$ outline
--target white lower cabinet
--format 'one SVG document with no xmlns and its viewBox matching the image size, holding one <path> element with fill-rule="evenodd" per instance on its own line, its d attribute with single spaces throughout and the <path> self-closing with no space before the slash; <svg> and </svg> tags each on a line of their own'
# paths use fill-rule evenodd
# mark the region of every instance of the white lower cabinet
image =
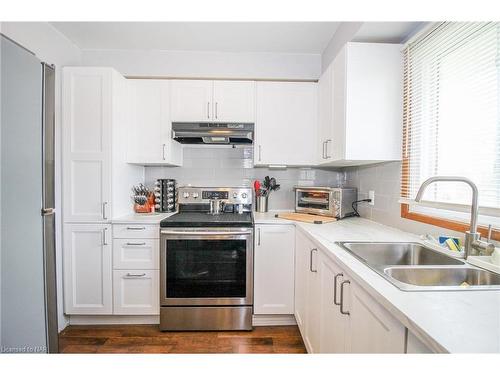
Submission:
<svg viewBox="0 0 500 375">
<path fill-rule="evenodd" d="M 295 283 L 295 317 L 308 352 L 316 353 L 319 352 L 320 333 L 319 317 L 320 309 L 320 282 L 319 255 L 317 247 L 303 234 L 297 231 L 296 238 L 296 257 L 295 270 L 296 274 Z"/>
<path fill-rule="evenodd" d="M 350 300 L 345 302 L 349 313 L 349 334 L 347 337 L 347 350 L 351 353 L 404 353 L 406 336 L 405 331 L 405 327 L 358 285 L 352 281 L 346 286 L 349 290 L 346 294 Z"/>
<path fill-rule="evenodd" d="M 159 314 L 159 270 L 113 270 L 113 300 L 114 306 L 113 310 L 114 314 L 123 315 L 152 315 Z"/>
<path fill-rule="evenodd" d="M 326 257 L 322 256 L 321 263 L 321 301 L 320 324 L 322 333 L 320 339 L 320 348 L 323 353 L 342 353 L 346 352 L 346 345 L 345 345 L 348 326 L 348 319 L 347 315 L 341 313 L 339 309 L 340 303 L 340 284 L 344 281 L 343 277 L 344 275 L 340 268 L 335 264 L 327 259 Z"/>
<path fill-rule="evenodd" d="M 256 237 L 255 244 L 254 267 L 254 314 L 294 314 L 294 267 L 295 245 L 295 229 L 293 225 L 271 225 L 256 225 L 255 229 Z"/>
<path fill-rule="evenodd" d="M 349 275 L 303 234 L 297 231 L 296 240 L 295 316 L 305 344 L 309 353 L 405 353 L 406 328 L 356 283 Z"/>
<path fill-rule="evenodd" d="M 159 239 L 140 239 L 113 239 L 113 269 L 159 269 Z"/>
<path fill-rule="evenodd" d="M 295 290 L 294 313 L 297 324 L 303 337 L 305 337 L 306 318 L 307 308 L 307 283 L 309 270 L 307 268 L 308 260 L 308 251 L 313 248 L 312 242 L 308 240 L 302 232 L 296 230 L 295 266 Z"/>
<path fill-rule="evenodd" d="M 92 315 L 109 314 L 113 313 L 112 298 L 112 262 L 111 239 L 111 225 L 101 224 L 64 224 L 64 248 L 63 252 L 64 270 L 64 302 L 66 314 L 75 314 Z"/>
<path fill-rule="evenodd" d="M 159 314 L 159 225 L 115 224 L 113 228 L 113 311 L 114 315 L 155 315 Z"/>
</svg>

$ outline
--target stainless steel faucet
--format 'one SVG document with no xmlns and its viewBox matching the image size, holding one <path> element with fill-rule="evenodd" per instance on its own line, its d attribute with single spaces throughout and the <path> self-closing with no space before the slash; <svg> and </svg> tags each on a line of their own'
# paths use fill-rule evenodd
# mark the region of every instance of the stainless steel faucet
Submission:
<svg viewBox="0 0 500 375">
<path fill-rule="evenodd" d="M 494 251 L 495 247 L 492 243 L 480 240 L 480 234 L 477 230 L 478 208 L 478 189 L 474 182 L 467 178 L 456 176 L 434 176 L 423 182 L 418 191 L 415 200 L 416 202 L 420 202 L 425 190 L 431 183 L 444 181 L 447 182 L 463 182 L 469 185 L 472 190 L 472 195 L 471 214 L 469 231 L 465 232 L 464 254 L 466 260 L 469 255 L 479 255 L 482 253 L 486 255 L 490 255 Z"/>
</svg>

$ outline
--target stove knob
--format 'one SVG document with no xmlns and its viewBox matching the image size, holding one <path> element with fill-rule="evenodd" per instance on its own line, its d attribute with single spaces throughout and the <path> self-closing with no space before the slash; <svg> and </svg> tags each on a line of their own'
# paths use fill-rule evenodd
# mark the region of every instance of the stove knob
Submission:
<svg viewBox="0 0 500 375">
<path fill-rule="evenodd" d="M 183 195 L 184 198 L 189 198 L 189 194 L 190 195 L 188 192 L 184 192 Z"/>
<path fill-rule="evenodd" d="M 238 193 L 237 192 L 233 192 L 233 197 L 235 200 L 238 196 Z"/>
<path fill-rule="evenodd" d="M 199 197 L 199 194 L 195 192 L 195 193 L 192 194 L 192 197 L 196 199 L 197 198 Z"/>
<path fill-rule="evenodd" d="M 242 195 L 241 195 L 243 199 L 246 199 L 248 195 L 246 194 L 248 193 L 242 193 Z"/>
</svg>

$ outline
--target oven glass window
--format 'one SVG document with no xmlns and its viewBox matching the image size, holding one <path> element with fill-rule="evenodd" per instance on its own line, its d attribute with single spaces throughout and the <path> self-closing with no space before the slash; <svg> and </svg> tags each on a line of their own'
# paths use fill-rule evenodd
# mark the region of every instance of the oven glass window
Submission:
<svg viewBox="0 0 500 375">
<path fill-rule="evenodd" d="M 297 203 L 298 207 L 305 208 L 315 209 L 328 210 L 329 208 L 329 192 L 298 192 Z"/>
<path fill-rule="evenodd" d="M 210 240 L 179 239 L 175 240 L 167 240 L 166 264 L 167 274 L 166 288 L 167 298 L 209 298 L 232 297 L 244 298 L 246 294 L 246 240 Z"/>
</svg>

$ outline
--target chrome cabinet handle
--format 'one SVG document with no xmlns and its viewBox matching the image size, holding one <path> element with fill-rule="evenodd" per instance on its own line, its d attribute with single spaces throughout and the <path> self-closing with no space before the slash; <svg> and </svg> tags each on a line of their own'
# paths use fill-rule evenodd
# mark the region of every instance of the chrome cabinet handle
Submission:
<svg viewBox="0 0 500 375">
<path fill-rule="evenodd" d="M 218 102 L 216 102 L 215 105 L 215 119 L 219 118 L 218 117 Z"/>
<path fill-rule="evenodd" d="M 312 266 L 313 254 L 316 250 L 317 252 L 317 248 L 313 248 L 312 250 L 311 248 L 310 255 L 310 271 L 313 272 L 317 272 L 317 268 L 316 270 L 313 270 Z"/>
<path fill-rule="evenodd" d="M 337 281 L 339 277 L 343 277 L 343 273 L 339 273 L 334 276 L 334 295 L 333 300 L 334 298 L 334 304 L 338 306 L 342 305 L 341 304 L 340 302 L 337 302 Z"/>
<path fill-rule="evenodd" d="M 147 228 L 145 227 L 131 227 L 129 226 L 125 228 L 128 230 L 144 230 Z"/>
<path fill-rule="evenodd" d="M 258 148 L 258 160 L 261 161 L 261 145 L 259 145 Z"/>
<path fill-rule="evenodd" d="M 350 281 L 348 280 L 341 282 L 340 299 L 340 312 L 345 315 L 350 315 L 350 312 L 343 309 L 344 293 L 344 285 L 346 284 L 350 284 Z"/>
<path fill-rule="evenodd" d="M 126 245 L 129 246 L 145 246 L 146 244 L 146 242 L 135 243 L 133 242 L 127 242 Z"/>
<path fill-rule="evenodd" d="M 323 141 L 322 146 L 323 144 L 322 149 L 322 158 L 325 159 L 326 159 L 325 150 L 326 145 L 326 141 Z"/>
<path fill-rule="evenodd" d="M 104 220 L 107 220 L 107 216 L 106 211 L 107 203 L 109 203 L 105 201 L 105 202 L 102 203 L 102 216 Z"/>
<path fill-rule="evenodd" d="M 163 144 L 162 147 L 162 156 L 163 160 L 166 160 L 165 153 L 166 144 Z"/>
<path fill-rule="evenodd" d="M 107 230 L 107 228 L 103 228 L 102 233 L 102 245 L 104 246 L 108 245 L 107 238 L 107 234 L 106 236 Z"/>
<path fill-rule="evenodd" d="M 146 273 L 136 274 L 131 273 L 127 273 L 126 276 L 127 277 L 142 277 L 146 276 Z"/>
<path fill-rule="evenodd" d="M 331 139 L 327 139 L 325 142 L 325 159 L 328 159 L 332 157 L 328 155 L 328 143 L 333 141 Z"/>
<path fill-rule="evenodd" d="M 210 119 L 210 102 L 207 102 L 207 118 Z"/>
<path fill-rule="evenodd" d="M 261 228 L 258 228 L 258 246 L 262 245 L 261 244 Z"/>
</svg>

